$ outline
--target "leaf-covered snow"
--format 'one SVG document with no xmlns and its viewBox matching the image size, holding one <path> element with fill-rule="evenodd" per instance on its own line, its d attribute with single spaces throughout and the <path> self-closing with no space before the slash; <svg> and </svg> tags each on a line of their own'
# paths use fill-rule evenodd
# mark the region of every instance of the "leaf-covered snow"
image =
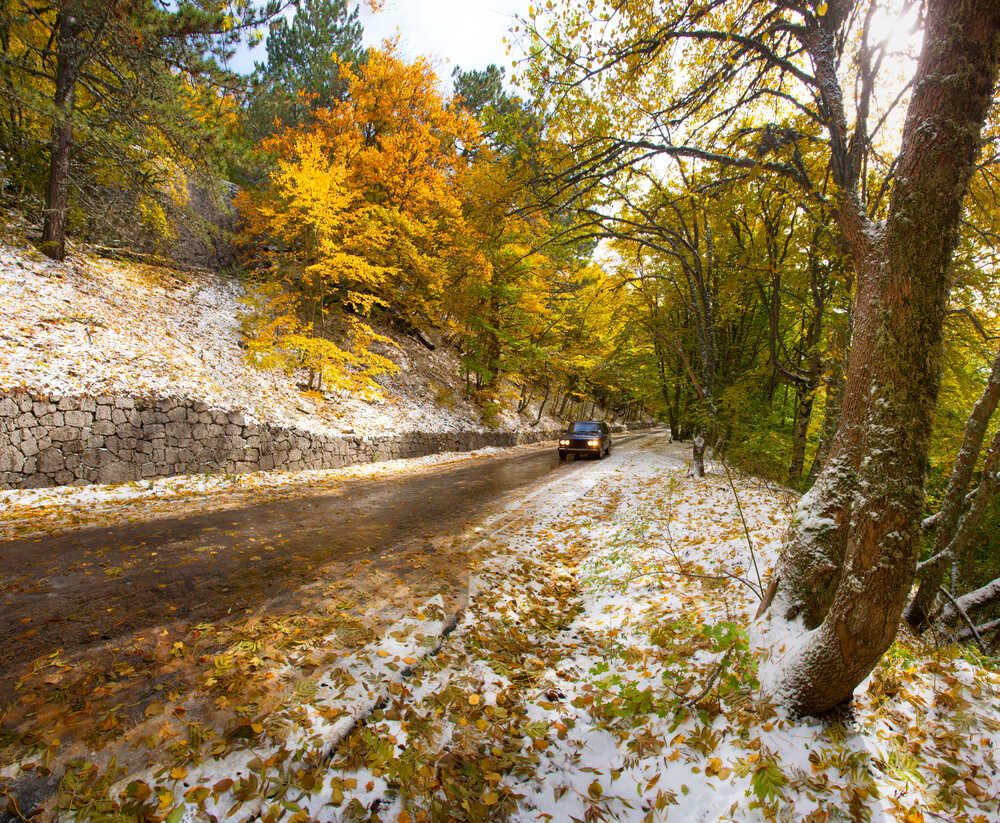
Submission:
<svg viewBox="0 0 1000 823">
<path fill-rule="evenodd" d="M 420 637 L 419 619 L 443 622 L 441 614 L 414 614 L 410 624 L 316 669 L 295 691 L 295 698 L 229 736 L 199 746 L 197 736 L 161 752 L 156 767 L 142 773 L 75 772 L 76 794 L 63 793 L 81 821 L 112 808 L 149 819 L 202 820 L 212 811 L 227 820 L 547 820 L 820 821 L 851 820 L 996 821 L 1000 789 L 1000 675 L 993 664 L 902 637 L 857 692 L 851 711 L 823 721 L 795 721 L 769 702 L 757 684 L 759 667 L 782 649 L 756 647 L 751 621 L 794 503 L 788 494 L 750 478 L 733 478 L 750 534 L 745 533 L 729 480 L 717 468 L 702 479 L 691 478 L 678 447 L 650 437 L 640 445 L 560 476 L 477 536 L 486 555 L 472 583 L 469 603 L 454 631 L 441 638 Z M 753 545 L 763 580 L 759 580 L 748 545 Z"/>
<path fill-rule="evenodd" d="M 74 250 L 63 263 L 49 260 L 30 247 L 1 244 L 0 253 L 0 389 L 20 389 L 51 396 L 116 394 L 182 396 L 228 410 L 242 410 L 252 419 L 288 425 L 319 433 L 371 435 L 405 431 L 439 432 L 484 429 L 477 410 L 462 396 L 458 355 L 445 345 L 431 352 L 411 338 L 385 329 L 396 345 L 382 352 L 401 368 L 396 374 L 378 378 L 384 392 L 382 398 L 366 398 L 341 392 L 324 395 L 300 392 L 294 377 L 277 370 L 259 370 L 248 364 L 241 342 L 242 284 L 209 272 L 185 272 L 93 257 Z M 534 406 L 517 415 L 506 407 L 495 421 L 502 430 L 524 430 L 534 422 Z M 538 424 L 541 429 L 560 428 L 556 421 L 545 415 Z"/>
</svg>

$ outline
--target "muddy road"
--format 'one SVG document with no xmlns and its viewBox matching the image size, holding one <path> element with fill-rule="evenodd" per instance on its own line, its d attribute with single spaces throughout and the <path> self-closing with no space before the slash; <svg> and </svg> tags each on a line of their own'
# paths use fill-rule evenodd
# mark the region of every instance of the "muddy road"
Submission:
<svg viewBox="0 0 1000 823">
<path fill-rule="evenodd" d="M 146 629 L 180 621 L 206 623 L 268 609 L 300 609 L 299 592 L 316 578 L 352 580 L 380 574 L 380 588 L 409 585 L 430 593 L 438 582 L 460 588 L 474 557 L 450 557 L 444 536 L 458 533 L 502 504 L 505 494 L 521 492 L 560 473 L 581 470 L 585 464 L 572 461 L 560 464 L 552 446 L 541 446 L 526 453 L 480 458 L 394 477 L 346 482 L 317 494 L 222 511 L 0 543 L 0 705 L 11 696 L 13 685 L 31 660 L 58 652 L 65 656 Z M 623 435 L 614 440 L 619 450 L 645 435 Z"/>
</svg>

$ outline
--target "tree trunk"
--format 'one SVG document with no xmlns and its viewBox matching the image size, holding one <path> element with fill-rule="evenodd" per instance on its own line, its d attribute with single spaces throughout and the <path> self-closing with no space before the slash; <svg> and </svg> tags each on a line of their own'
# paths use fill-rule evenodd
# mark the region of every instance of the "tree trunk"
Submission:
<svg viewBox="0 0 1000 823">
<path fill-rule="evenodd" d="M 883 234 L 867 223 L 855 190 L 845 190 L 839 219 L 845 236 L 852 243 L 858 278 L 857 312 L 840 425 L 828 460 L 815 485 L 800 501 L 769 593 L 776 619 L 801 616 L 808 631 L 766 676 L 767 685 L 794 713 L 821 714 L 847 700 L 894 640 L 916 565 L 931 419 L 938 394 L 942 330 L 949 290 L 949 269 L 961 209 L 996 80 L 1000 41 L 1000 5 L 993 0 L 932 0 L 928 4 L 925 38 L 903 134 L 895 181 Z M 812 53 L 824 97 L 833 108 L 843 112 L 832 37 L 823 32 Z M 835 152 L 834 162 L 846 160 Z"/>
<path fill-rule="evenodd" d="M 705 445 L 705 439 L 700 429 L 692 441 L 692 454 L 693 470 L 694 476 L 699 478 L 704 477 L 705 473 L 704 461 Z"/>
<path fill-rule="evenodd" d="M 920 632 L 926 627 L 927 618 L 943 579 L 948 557 L 953 556 L 946 552 L 955 537 L 955 531 L 972 475 L 979 456 L 989 422 L 1000 400 L 1000 352 L 998 352 L 988 381 L 983 393 L 974 405 L 966 426 L 963 443 L 957 455 L 941 507 L 935 520 L 935 541 L 932 561 L 921 568 L 920 573 L 921 580 L 917 593 L 908 605 L 904 617 L 915 631 Z"/>
<path fill-rule="evenodd" d="M 805 384 L 797 382 L 795 386 L 797 400 L 796 404 L 792 435 L 792 451 L 789 468 L 788 481 L 789 486 L 796 488 L 801 483 L 804 464 L 808 430 L 813 407 L 816 387 L 814 383 Z"/>
<path fill-rule="evenodd" d="M 51 134 L 50 166 L 41 250 L 48 256 L 57 260 L 63 260 L 65 256 L 66 214 L 68 204 L 70 161 L 73 137 L 72 120 L 81 49 L 79 38 L 81 27 L 76 13 L 71 7 L 60 13 L 56 38 L 58 52 L 55 81 L 54 116 Z"/>
<path fill-rule="evenodd" d="M 846 372 L 842 352 L 847 346 L 848 333 L 839 334 L 845 347 L 836 352 L 830 361 L 831 371 L 824 381 L 824 406 L 822 430 L 818 447 L 808 477 L 809 486 L 813 483 L 826 462 L 834 438 L 839 427 L 840 410 L 842 405 L 846 379 Z"/>
<path fill-rule="evenodd" d="M 536 417 L 532 425 L 536 427 L 539 423 L 543 414 L 544 408 L 549 396 L 551 388 L 551 384 L 548 382 L 545 383 L 545 390 L 539 405 Z"/>
</svg>

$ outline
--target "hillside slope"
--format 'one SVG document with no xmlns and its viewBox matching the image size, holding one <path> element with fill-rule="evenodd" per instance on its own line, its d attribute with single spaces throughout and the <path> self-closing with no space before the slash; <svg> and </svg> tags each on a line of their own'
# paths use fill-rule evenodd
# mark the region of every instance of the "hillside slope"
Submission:
<svg viewBox="0 0 1000 823">
<path fill-rule="evenodd" d="M 457 351 L 441 345 L 434 352 L 407 336 L 386 328 L 377 329 L 397 344 L 381 351 L 399 366 L 399 372 L 379 379 L 384 395 L 374 401 L 345 393 L 305 394 L 297 387 L 294 377 L 279 371 L 262 371 L 248 364 L 240 344 L 241 283 L 233 279 L 202 271 L 177 271 L 148 265 L 113 261 L 75 251 L 62 264 L 46 259 L 29 246 L 6 244 L 0 249 L 0 389 L 24 389 L 33 393 L 62 396 L 122 393 L 183 396 L 220 408 L 241 410 L 256 421 L 284 424 L 319 433 L 370 435 L 401 431 L 449 432 L 484 429 L 478 409 L 463 397 Z M 532 429 L 538 405 L 532 405 L 519 415 L 505 408 L 495 421 L 500 431 Z M 552 430 L 560 424 L 546 413 L 534 428 Z"/>
</svg>

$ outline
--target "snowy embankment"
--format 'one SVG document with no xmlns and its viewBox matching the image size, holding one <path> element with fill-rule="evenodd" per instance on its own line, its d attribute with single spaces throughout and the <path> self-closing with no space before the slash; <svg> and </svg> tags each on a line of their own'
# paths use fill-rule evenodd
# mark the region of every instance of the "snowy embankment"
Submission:
<svg viewBox="0 0 1000 823">
<path fill-rule="evenodd" d="M 728 478 L 717 471 L 700 480 L 689 477 L 679 449 L 660 437 L 565 474 L 479 534 L 488 555 L 471 587 L 470 602 L 454 631 L 442 638 L 410 637 L 403 625 L 365 653 L 371 664 L 359 667 L 357 655 L 340 661 L 296 689 L 297 702 L 251 727 L 259 736 L 216 758 L 185 749 L 159 768 L 117 783 L 118 800 L 129 810 L 156 809 L 170 820 L 202 820 L 210 809 L 229 813 L 228 819 L 358 820 L 376 813 L 381 820 L 810 820 L 996 820 L 1000 789 L 1000 674 L 956 652 L 901 639 L 857 692 L 852 713 L 823 722 L 793 720 L 761 694 L 755 675 L 762 661 L 781 650 L 756 648 L 749 636 L 761 582 L 765 584 L 793 501 L 788 495 L 751 478 Z M 749 529 L 744 532 L 733 492 L 738 495 Z M 235 775 L 231 765 L 242 757 L 247 767 Z M 442 626 L 440 615 L 415 614 Z M 361 682 L 364 699 L 352 700 Z"/>
<path fill-rule="evenodd" d="M 280 371 L 255 369 L 247 361 L 241 343 L 242 286 L 239 282 L 205 271 L 182 271 L 105 259 L 74 250 L 63 263 L 49 260 L 29 246 L 0 245 L 0 389 L 20 389 L 46 396 L 104 395 L 177 396 L 203 402 L 214 408 L 243 411 L 252 421 L 282 424 L 321 434 L 375 435 L 402 431 L 445 432 L 485 430 L 477 409 L 463 397 L 457 353 L 444 345 L 431 352 L 413 339 L 389 329 L 378 329 L 397 344 L 380 351 L 400 367 L 397 373 L 379 378 L 383 397 L 368 399 L 344 393 L 302 393 L 293 377 Z M 524 430 L 534 424 L 536 407 L 529 407 L 520 415 L 504 410 L 496 421 L 500 430 Z M 536 427 L 547 431 L 560 427 L 555 419 L 543 414 Z"/>
</svg>

